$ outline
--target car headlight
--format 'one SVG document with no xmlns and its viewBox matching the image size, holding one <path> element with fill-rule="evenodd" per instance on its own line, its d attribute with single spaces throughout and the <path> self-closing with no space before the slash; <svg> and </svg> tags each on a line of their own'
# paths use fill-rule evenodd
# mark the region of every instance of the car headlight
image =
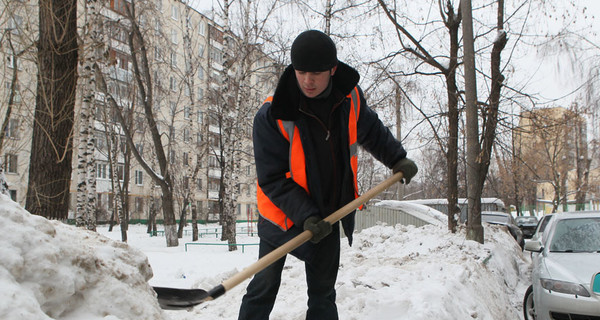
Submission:
<svg viewBox="0 0 600 320">
<path fill-rule="evenodd" d="M 543 288 L 548 290 L 562 293 L 575 295 L 579 296 L 590 297 L 590 295 L 588 291 L 585 287 L 580 284 L 549 279 L 542 278 L 540 281 Z"/>
</svg>

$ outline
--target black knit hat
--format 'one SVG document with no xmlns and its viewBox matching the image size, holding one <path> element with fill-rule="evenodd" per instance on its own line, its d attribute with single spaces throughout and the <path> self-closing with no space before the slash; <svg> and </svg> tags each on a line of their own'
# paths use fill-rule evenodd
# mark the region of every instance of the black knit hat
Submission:
<svg viewBox="0 0 600 320">
<path fill-rule="evenodd" d="M 328 70 L 336 66 L 338 62 L 337 57 L 337 53 L 335 45 L 331 38 L 321 31 L 313 30 L 309 30 L 303 32 L 297 36 L 292 45 L 291 50 L 291 58 L 292 64 L 295 70 L 311 72 L 323 71 Z"/>
</svg>

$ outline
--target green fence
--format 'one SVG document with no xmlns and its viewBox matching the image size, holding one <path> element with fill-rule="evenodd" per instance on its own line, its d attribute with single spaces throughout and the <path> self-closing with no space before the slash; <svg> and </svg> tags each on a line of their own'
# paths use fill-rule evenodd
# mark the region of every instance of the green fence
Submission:
<svg viewBox="0 0 600 320">
<path fill-rule="evenodd" d="M 600 211 L 600 201 L 592 201 L 578 204 L 574 203 L 568 203 L 567 205 L 561 204 L 558 206 L 556 212 L 562 212 L 585 211 Z M 539 215 L 553 213 L 554 207 L 551 202 L 541 202 L 536 205 L 522 206 L 521 205 L 520 210 L 523 215 Z"/>
</svg>

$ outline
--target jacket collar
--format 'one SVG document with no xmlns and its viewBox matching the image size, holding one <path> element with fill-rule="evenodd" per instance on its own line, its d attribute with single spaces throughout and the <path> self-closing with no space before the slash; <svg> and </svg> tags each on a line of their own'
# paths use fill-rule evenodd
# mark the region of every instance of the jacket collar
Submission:
<svg viewBox="0 0 600 320">
<path fill-rule="evenodd" d="M 292 65 L 289 65 L 284 71 L 278 82 L 271 105 L 271 114 L 276 119 L 295 121 L 299 116 L 299 107 L 302 94 L 297 84 L 297 80 Z M 338 67 L 332 79 L 333 90 L 341 93 L 345 96 L 349 94 L 354 87 L 359 83 L 360 76 L 356 70 L 342 62 L 338 62 Z"/>
</svg>

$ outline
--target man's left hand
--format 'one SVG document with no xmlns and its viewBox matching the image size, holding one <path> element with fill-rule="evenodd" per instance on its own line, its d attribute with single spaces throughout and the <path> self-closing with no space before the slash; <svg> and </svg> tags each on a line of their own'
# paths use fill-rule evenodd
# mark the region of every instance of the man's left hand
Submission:
<svg viewBox="0 0 600 320">
<path fill-rule="evenodd" d="M 403 158 L 394 165 L 392 169 L 394 174 L 398 172 L 402 172 L 403 174 L 403 178 L 401 181 L 402 183 L 406 182 L 406 184 L 410 183 L 411 179 L 417 174 L 418 170 L 418 168 L 414 161 L 411 161 L 413 160 L 407 158 Z"/>
</svg>

